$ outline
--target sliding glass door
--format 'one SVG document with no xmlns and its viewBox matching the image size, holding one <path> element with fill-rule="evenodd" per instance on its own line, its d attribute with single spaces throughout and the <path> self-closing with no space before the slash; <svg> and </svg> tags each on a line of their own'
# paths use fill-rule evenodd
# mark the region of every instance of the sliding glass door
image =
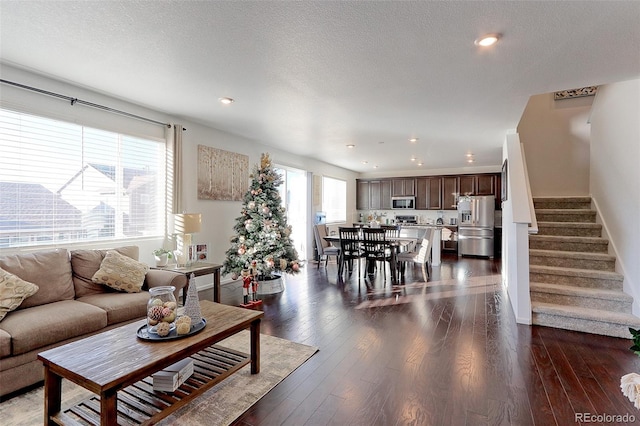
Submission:
<svg viewBox="0 0 640 426">
<path fill-rule="evenodd" d="M 283 205 L 286 209 L 287 222 L 292 228 L 292 233 L 291 237 L 298 254 L 300 260 L 306 260 L 307 256 L 307 175 L 305 171 L 284 166 L 275 165 L 275 171 L 282 176 L 283 184 L 279 186 L 279 191 Z"/>
</svg>

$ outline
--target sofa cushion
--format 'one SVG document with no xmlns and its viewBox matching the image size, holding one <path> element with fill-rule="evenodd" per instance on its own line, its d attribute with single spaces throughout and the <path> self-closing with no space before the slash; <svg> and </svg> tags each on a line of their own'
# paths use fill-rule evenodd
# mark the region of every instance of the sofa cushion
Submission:
<svg viewBox="0 0 640 426">
<path fill-rule="evenodd" d="M 11 336 L 4 330 L 0 329 L 0 358 L 2 358 L 7 357 L 11 355 Z"/>
<path fill-rule="evenodd" d="M 8 314 L 0 324 L 0 328 L 11 336 L 12 344 L 12 355 L 18 355 L 54 343 L 99 330 L 107 326 L 107 313 L 98 307 L 81 302 L 68 300 L 56 302 L 21 310 L 17 310 Z"/>
<path fill-rule="evenodd" d="M 64 300 L 71 300 L 75 298 L 75 293 L 72 278 L 71 264 L 69 260 L 69 254 L 66 248 L 25 254 L 6 255 L 0 257 L 0 268 L 38 286 L 39 290 L 32 296 L 24 300 L 18 308 L 18 310 Z"/>
<path fill-rule="evenodd" d="M 0 321 L 4 318 L 7 313 L 16 309 L 23 301 L 25 299 L 35 294 L 38 290 L 38 286 L 32 283 L 23 280 L 17 276 L 6 271 L 0 268 Z"/>
<path fill-rule="evenodd" d="M 92 294 L 98 294 L 113 291 L 107 287 L 93 282 L 92 279 L 95 274 L 100 268 L 102 262 L 108 250 L 73 250 L 71 253 L 71 263 L 73 270 L 73 284 L 75 288 L 76 297 L 80 297 Z M 138 259 L 139 249 L 137 246 L 127 246 L 114 249 L 117 252 L 136 260 Z"/>
<path fill-rule="evenodd" d="M 81 297 L 77 301 L 93 305 L 99 307 L 107 312 L 107 317 L 108 325 L 129 321 L 138 318 L 143 318 L 146 316 L 147 304 L 149 300 L 149 293 L 145 291 L 131 294 L 116 292 L 90 295 Z"/>
<path fill-rule="evenodd" d="M 103 284 L 113 289 L 130 293 L 139 293 L 144 283 L 146 273 L 149 269 L 148 265 L 123 255 L 114 250 L 108 250 L 99 269 L 92 278 L 93 283 Z"/>
</svg>

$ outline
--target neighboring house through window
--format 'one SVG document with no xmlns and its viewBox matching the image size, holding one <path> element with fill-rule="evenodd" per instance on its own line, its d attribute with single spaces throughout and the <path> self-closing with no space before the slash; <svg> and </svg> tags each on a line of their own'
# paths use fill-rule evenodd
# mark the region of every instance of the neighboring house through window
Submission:
<svg viewBox="0 0 640 426">
<path fill-rule="evenodd" d="M 0 158 L 0 248 L 53 244 L 64 242 L 110 240 L 134 237 L 163 235 L 165 196 L 164 184 L 166 161 L 164 141 L 148 140 L 7 110 L 0 110 L 0 144 L 2 151 Z"/>
</svg>

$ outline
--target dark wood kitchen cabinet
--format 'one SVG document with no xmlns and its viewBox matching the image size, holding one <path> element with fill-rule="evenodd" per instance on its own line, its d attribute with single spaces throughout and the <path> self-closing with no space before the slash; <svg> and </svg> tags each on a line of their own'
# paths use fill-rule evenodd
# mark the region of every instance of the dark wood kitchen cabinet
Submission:
<svg viewBox="0 0 640 426">
<path fill-rule="evenodd" d="M 476 189 L 477 175 L 459 175 L 459 195 L 475 195 Z"/>
<path fill-rule="evenodd" d="M 457 176 L 444 176 L 442 179 L 442 186 L 443 190 L 442 197 L 442 209 L 447 210 L 457 210 L 457 199 L 459 192 L 459 185 Z"/>
<path fill-rule="evenodd" d="M 496 176 L 492 174 L 485 174 L 481 175 L 477 175 L 476 190 L 475 195 L 495 195 L 495 188 Z"/>
<path fill-rule="evenodd" d="M 396 196 L 416 196 L 416 210 L 456 210 L 459 195 L 494 195 L 496 199 L 496 209 L 501 209 L 500 194 L 500 173 L 487 173 L 481 174 L 434 176 L 423 176 L 410 178 L 356 179 L 356 210 L 391 210 L 391 197 Z"/>
<path fill-rule="evenodd" d="M 442 209 L 442 177 L 422 177 L 416 178 L 416 209 L 422 210 L 429 209 L 439 210 Z"/>
<path fill-rule="evenodd" d="M 496 183 L 496 174 L 481 174 L 479 175 L 463 175 L 459 176 L 459 189 L 460 195 L 495 195 Z"/>
<path fill-rule="evenodd" d="M 392 181 L 392 196 L 416 196 L 416 178 L 393 178 Z"/>
<path fill-rule="evenodd" d="M 388 179 L 380 180 L 380 209 L 386 210 L 390 210 L 392 207 L 391 201 L 392 193 L 392 181 Z"/>
<path fill-rule="evenodd" d="M 391 209 L 391 179 L 383 179 L 381 180 L 357 180 L 356 191 L 356 209 L 361 210 Z"/>
<path fill-rule="evenodd" d="M 357 180 L 356 183 L 356 210 L 365 210 L 369 209 L 370 201 L 370 186 L 369 181 Z"/>
</svg>

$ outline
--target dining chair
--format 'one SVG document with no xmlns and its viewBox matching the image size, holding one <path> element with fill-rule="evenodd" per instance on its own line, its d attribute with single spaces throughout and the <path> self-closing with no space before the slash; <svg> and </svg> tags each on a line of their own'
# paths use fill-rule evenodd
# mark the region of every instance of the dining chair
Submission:
<svg viewBox="0 0 640 426">
<path fill-rule="evenodd" d="M 362 230 L 363 236 L 363 242 L 364 256 L 366 260 L 367 270 L 372 273 L 375 265 L 379 261 L 383 262 L 383 275 L 386 281 L 386 262 L 391 262 L 391 254 L 390 247 L 386 239 L 384 228 L 366 228 Z"/>
<path fill-rule="evenodd" d="M 317 269 L 318 269 L 324 257 L 325 263 L 325 269 L 326 267 L 330 256 L 336 256 L 336 261 L 339 262 L 340 248 L 332 246 L 325 238 L 327 235 L 327 228 L 325 224 L 318 224 L 314 226 L 314 234 L 318 258 L 318 262 Z"/>
<path fill-rule="evenodd" d="M 338 231 L 340 242 L 340 247 L 339 276 L 343 272 L 345 263 L 348 264 L 348 269 L 351 274 L 353 267 L 353 260 L 357 261 L 358 265 L 358 278 L 360 278 L 360 271 L 362 268 L 360 262 L 364 255 L 361 246 L 360 229 L 353 227 L 339 227 Z"/>
<path fill-rule="evenodd" d="M 379 226 L 385 231 L 385 235 L 387 238 L 392 237 L 396 237 L 394 238 L 400 237 L 400 233 L 401 227 L 400 225 L 385 225 L 387 224 Z"/>
<path fill-rule="evenodd" d="M 414 251 L 410 251 L 399 253 L 396 260 L 400 266 L 400 270 L 401 278 L 404 279 L 404 275 L 405 267 L 407 262 L 412 262 L 412 265 L 420 264 L 424 281 L 427 282 L 430 274 L 428 270 L 432 247 L 433 241 L 433 237 L 435 233 L 433 229 L 428 229 L 425 234 L 421 243 Z"/>
</svg>

